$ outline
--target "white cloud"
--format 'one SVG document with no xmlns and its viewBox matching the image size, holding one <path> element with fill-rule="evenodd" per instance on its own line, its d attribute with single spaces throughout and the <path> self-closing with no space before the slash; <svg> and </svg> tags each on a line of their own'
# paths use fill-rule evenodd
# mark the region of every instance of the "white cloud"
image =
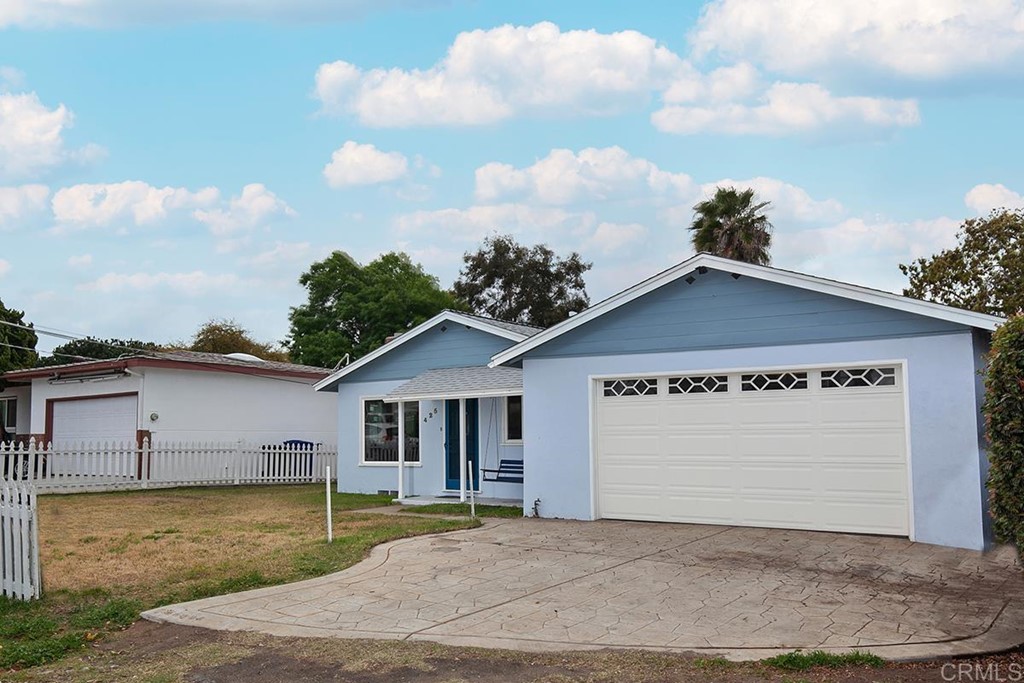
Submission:
<svg viewBox="0 0 1024 683">
<path fill-rule="evenodd" d="M 873 127 L 885 129 L 917 125 L 921 121 L 917 104 L 915 100 L 852 96 L 835 96 L 820 85 L 809 83 L 774 83 L 756 103 L 738 102 L 724 102 L 708 106 L 668 105 L 650 115 L 653 125 L 662 132 L 689 135 L 701 133 L 716 133 L 750 135 L 783 135 L 797 133 L 813 133 L 824 129 Z"/>
<path fill-rule="evenodd" d="M 23 87 L 25 83 L 25 74 L 20 70 L 11 66 L 0 65 L 0 90 L 4 90 L 15 89 Z"/>
<path fill-rule="evenodd" d="M 0 27 L 11 26 L 38 28 L 67 25 L 97 27 L 174 22 L 236 20 L 291 21 L 306 22 L 345 21 L 358 19 L 369 13 L 405 7 L 416 8 L 444 4 L 438 0 L 250 0 L 243 2 L 236 0 L 147 0 L 143 2 L 125 2 L 121 0 L 5 0 L 0 6 Z"/>
<path fill-rule="evenodd" d="M 980 215 L 985 215 L 996 209 L 1024 209 L 1024 195 L 1016 192 L 1001 184 L 978 184 L 966 193 L 965 198 L 966 205 Z"/>
<path fill-rule="evenodd" d="M 33 184 L 10 187 L 0 187 L 0 231 L 16 227 L 18 222 L 42 211 L 46 208 L 46 201 L 49 195 L 49 188 L 44 185 Z"/>
<path fill-rule="evenodd" d="M 917 258 L 929 256 L 956 244 L 956 234 L 961 222 L 947 217 L 940 217 L 935 219 L 904 222 L 882 219 L 849 218 L 829 227 L 792 232 L 779 231 L 776 235 L 773 250 L 773 262 L 778 265 L 842 280 L 898 292 L 907 282 L 898 269 L 898 263 L 907 263 Z"/>
<path fill-rule="evenodd" d="M 396 228 L 400 234 L 419 237 L 426 235 L 441 236 L 460 241 L 478 241 L 492 233 L 512 234 L 523 239 L 547 240 L 552 236 L 562 236 L 568 234 L 583 235 L 598 223 L 591 212 L 578 213 L 550 207 L 538 207 L 517 203 L 472 206 L 465 209 L 450 208 L 431 211 L 419 211 L 399 216 L 396 220 Z"/>
<path fill-rule="evenodd" d="M 815 77 L 843 72 L 862 73 L 867 69 L 908 79 L 934 80 L 1001 69 L 1010 74 L 1024 66 L 1024 3 L 1017 0 L 787 0 L 715 0 L 705 7 L 690 40 L 697 56 L 714 52 L 727 59 L 751 60 L 780 73 Z"/>
<path fill-rule="evenodd" d="M 835 221 L 843 215 L 844 209 L 840 202 L 831 198 L 820 200 L 812 198 L 806 190 L 778 179 L 766 177 L 756 177 L 744 180 L 735 180 L 727 178 L 701 185 L 699 198 L 695 202 L 712 197 L 718 187 L 732 187 L 740 189 L 753 189 L 759 200 L 772 202 L 769 211 L 772 220 L 810 222 Z"/>
<path fill-rule="evenodd" d="M 192 213 L 196 219 L 208 226 L 214 235 L 223 236 L 255 227 L 274 217 L 281 216 L 293 216 L 298 214 L 287 204 L 262 184 L 254 183 L 245 186 L 240 196 L 232 197 L 226 208 L 198 209 Z"/>
<path fill-rule="evenodd" d="M 314 257 L 314 250 L 310 242 L 296 242 L 292 243 L 279 241 L 272 247 L 245 260 L 247 264 L 261 268 L 267 268 L 285 265 L 292 265 L 310 262 Z"/>
<path fill-rule="evenodd" d="M 211 205 L 219 199 L 219 191 L 215 188 L 205 188 L 193 193 L 186 188 L 174 187 L 158 188 L 141 181 L 125 181 L 119 183 L 97 184 L 80 184 L 58 190 L 53 197 L 52 204 L 54 217 L 60 229 L 77 227 L 82 228 L 106 226 L 125 221 L 142 226 L 166 219 L 171 211 Z"/>
<path fill-rule="evenodd" d="M 606 255 L 617 253 L 645 239 L 648 234 L 648 229 L 643 225 L 636 223 L 620 224 L 616 223 L 602 222 L 597 227 L 594 232 L 584 243 L 587 248 L 595 249 Z"/>
<path fill-rule="evenodd" d="M 618 199 L 640 199 L 654 195 L 675 197 L 694 193 L 694 186 L 689 175 L 664 171 L 651 161 L 631 155 L 620 147 L 586 148 L 577 153 L 567 149 L 553 149 L 547 156 L 526 168 L 518 169 L 510 165 L 493 162 L 476 169 L 476 196 L 479 201 L 488 202 L 522 198 L 546 204 L 563 205 L 584 201 Z"/>
<path fill-rule="evenodd" d="M 443 60 L 426 70 L 376 69 L 365 71 L 350 63 L 339 61 L 321 65 L 317 73 L 315 91 L 327 114 L 353 113 L 365 126 L 400 127 L 419 125 L 476 125 L 494 123 L 519 115 L 548 115 L 569 112 L 575 115 L 607 114 L 642 105 L 652 92 L 666 87 L 684 66 L 679 56 L 642 33 L 631 30 L 605 34 L 592 30 L 561 31 L 557 25 L 545 21 L 532 26 L 505 26 L 459 33 Z"/>
<path fill-rule="evenodd" d="M 331 160 L 322 170 L 329 186 L 336 188 L 391 182 L 408 175 L 408 161 L 405 156 L 397 152 L 385 152 L 378 150 L 373 144 L 360 144 L 350 140 L 333 152 Z"/>
<path fill-rule="evenodd" d="M 9 262 L 3 259 L 0 259 L 0 277 L 4 276 L 10 271 L 11 267 Z"/>
<path fill-rule="evenodd" d="M 78 286 L 80 290 L 107 294 L 123 291 L 135 292 L 144 290 L 167 289 L 180 294 L 194 297 L 209 293 L 219 293 L 224 290 L 238 287 L 242 283 L 235 274 L 209 274 L 199 270 L 182 273 L 170 273 L 166 272 L 106 273 L 95 280 Z"/>
<path fill-rule="evenodd" d="M 93 262 L 93 258 L 91 254 L 85 253 L 87 254 L 75 255 L 68 258 L 67 263 L 70 266 L 74 268 L 82 268 L 90 266 Z"/>
<path fill-rule="evenodd" d="M 100 146 L 88 145 L 80 150 L 68 150 L 65 146 L 63 135 L 73 122 L 73 115 L 63 104 L 51 109 L 44 105 L 35 93 L 9 93 L 0 88 L 0 177 L 15 178 L 34 177 L 70 161 L 85 163 L 93 162 L 104 153 Z"/>
</svg>

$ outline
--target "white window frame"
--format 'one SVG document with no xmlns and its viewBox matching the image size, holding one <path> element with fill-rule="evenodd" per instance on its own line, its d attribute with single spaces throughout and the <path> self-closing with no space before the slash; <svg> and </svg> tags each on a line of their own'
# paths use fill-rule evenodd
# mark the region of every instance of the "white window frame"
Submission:
<svg viewBox="0 0 1024 683">
<path fill-rule="evenodd" d="M 360 396 L 360 402 L 359 425 L 359 439 L 360 467 L 385 467 L 398 468 L 398 462 L 369 462 L 365 461 L 366 442 L 365 427 L 366 403 L 373 401 L 382 401 L 385 403 L 394 403 L 397 407 L 398 401 L 389 401 L 383 396 Z M 419 451 L 419 461 L 414 461 L 406 460 L 403 467 L 422 467 L 423 453 L 422 446 Z M 404 403 L 408 404 L 415 403 L 417 406 L 417 414 L 420 410 L 419 401 L 405 401 Z"/>
<path fill-rule="evenodd" d="M 17 409 L 18 396 L 9 396 L 0 398 L 0 419 L 4 420 L 4 428 L 8 435 L 15 435 L 17 427 Z M 12 401 L 15 405 L 14 424 L 6 425 L 6 417 L 8 410 L 8 403 Z"/>
<path fill-rule="evenodd" d="M 501 445 L 514 446 L 520 446 L 524 444 L 522 438 L 518 439 L 510 439 L 508 432 L 509 425 L 508 412 L 508 403 L 509 395 L 502 397 L 502 440 Z M 521 411 L 521 433 L 524 426 L 523 415 Z M 515 398 L 523 399 L 522 394 Z"/>
</svg>

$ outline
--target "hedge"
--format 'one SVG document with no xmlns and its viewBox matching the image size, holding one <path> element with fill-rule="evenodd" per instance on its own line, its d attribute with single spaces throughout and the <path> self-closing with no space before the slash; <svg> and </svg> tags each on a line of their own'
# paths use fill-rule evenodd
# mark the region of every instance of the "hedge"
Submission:
<svg viewBox="0 0 1024 683">
<path fill-rule="evenodd" d="M 989 457 L 990 467 L 988 481 L 990 507 L 997 539 L 1014 545 L 1024 554 L 1024 315 L 1017 315 L 997 329 L 993 336 L 991 353 L 985 379 L 986 396 L 983 408 L 989 445 Z"/>
</svg>

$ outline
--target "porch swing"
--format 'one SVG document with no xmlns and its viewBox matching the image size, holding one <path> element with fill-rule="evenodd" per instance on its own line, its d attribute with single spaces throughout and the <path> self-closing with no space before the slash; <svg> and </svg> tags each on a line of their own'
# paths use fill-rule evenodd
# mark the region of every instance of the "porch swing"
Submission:
<svg viewBox="0 0 1024 683">
<path fill-rule="evenodd" d="M 508 459 L 502 459 L 498 453 L 498 468 L 481 467 L 482 481 L 491 482 L 516 483 L 520 484 L 524 483 L 524 460 Z M 492 428 L 496 421 L 497 400 L 491 402 L 491 418 L 488 422 L 487 438 L 485 444 L 483 465 L 487 465 Z"/>
</svg>

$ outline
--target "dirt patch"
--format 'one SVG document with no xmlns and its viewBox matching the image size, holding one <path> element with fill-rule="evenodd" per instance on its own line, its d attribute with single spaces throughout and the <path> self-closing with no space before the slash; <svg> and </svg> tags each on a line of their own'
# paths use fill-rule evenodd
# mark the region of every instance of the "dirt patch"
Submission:
<svg viewBox="0 0 1024 683">
<path fill-rule="evenodd" d="M 22 680 L 83 682 L 90 681 L 146 681 L 198 683 L 395 683 L 507 683 L 647 683 L 675 681 L 709 681 L 723 683 L 783 682 L 824 683 L 934 683 L 959 671 L 963 680 L 1001 680 L 981 677 L 998 673 L 1010 681 L 1015 672 L 1024 672 L 1024 656 L 1021 652 L 961 660 L 889 665 L 883 668 L 855 667 L 801 671 L 776 670 L 760 663 L 732 663 L 722 660 L 684 655 L 630 650 L 608 650 L 589 652 L 537 653 L 448 647 L 430 643 L 366 640 L 279 638 L 254 633 L 214 632 L 192 627 L 139 623 L 62 668 L 31 672 Z"/>
</svg>

